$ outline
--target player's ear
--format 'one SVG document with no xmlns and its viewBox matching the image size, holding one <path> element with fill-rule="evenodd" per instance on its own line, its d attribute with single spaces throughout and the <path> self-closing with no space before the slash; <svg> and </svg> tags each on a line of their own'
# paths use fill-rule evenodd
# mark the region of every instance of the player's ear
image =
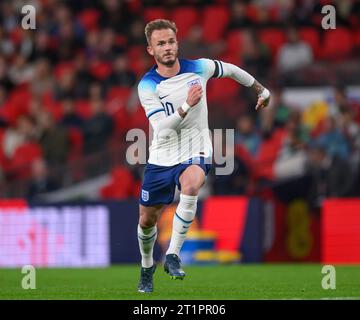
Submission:
<svg viewBox="0 0 360 320">
<path fill-rule="evenodd" d="M 154 56 L 154 52 L 152 47 L 149 45 L 147 47 L 147 52 L 152 56 Z"/>
</svg>

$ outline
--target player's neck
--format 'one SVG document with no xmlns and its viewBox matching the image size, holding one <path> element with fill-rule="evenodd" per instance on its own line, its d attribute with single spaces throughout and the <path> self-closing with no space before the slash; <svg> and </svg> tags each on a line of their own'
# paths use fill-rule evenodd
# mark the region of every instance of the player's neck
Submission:
<svg viewBox="0 0 360 320">
<path fill-rule="evenodd" d="M 156 70 L 161 76 L 168 78 L 172 77 L 178 74 L 180 70 L 180 64 L 178 59 L 177 59 L 173 66 L 169 67 L 165 65 L 159 64 Z"/>
</svg>

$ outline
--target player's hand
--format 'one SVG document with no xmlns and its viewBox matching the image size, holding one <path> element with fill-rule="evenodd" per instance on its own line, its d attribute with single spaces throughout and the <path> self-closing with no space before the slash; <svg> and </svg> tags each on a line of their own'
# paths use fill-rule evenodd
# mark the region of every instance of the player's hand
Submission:
<svg viewBox="0 0 360 320">
<path fill-rule="evenodd" d="M 190 107 L 192 107 L 196 105 L 200 100 L 202 96 L 203 92 L 201 85 L 195 85 L 191 87 L 188 92 L 188 96 L 186 102 Z"/>
<path fill-rule="evenodd" d="M 259 97 L 257 101 L 257 106 L 256 104 L 255 110 L 259 110 L 264 108 L 268 105 L 270 101 L 270 97 L 269 97 L 266 99 L 265 99 L 261 97 Z"/>
</svg>

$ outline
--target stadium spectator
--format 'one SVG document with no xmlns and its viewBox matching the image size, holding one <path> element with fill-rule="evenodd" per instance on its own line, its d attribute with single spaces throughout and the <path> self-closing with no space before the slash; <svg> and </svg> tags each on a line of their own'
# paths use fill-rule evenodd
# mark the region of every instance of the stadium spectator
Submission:
<svg viewBox="0 0 360 320">
<path fill-rule="evenodd" d="M 235 143 L 244 146 L 247 151 L 253 156 L 257 154 L 261 141 L 261 137 L 256 131 L 254 125 L 253 119 L 248 115 L 243 115 L 238 118 L 236 125 L 235 138 L 234 136 Z"/>
<path fill-rule="evenodd" d="M 308 66 L 312 63 L 313 59 L 313 53 L 311 47 L 306 43 L 300 40 L 298 32 L 296 28 L 290 27 L 287 32 L 287 41 L 279 50 L 277 61 L 277 67 L 280 73 L 285 74 L 296 71 Z"/>
<path fill-rule="evenodd" d="M 61 121 L 60 120 L 60 125 L 66 128 L 76 128 L 80 130 L 82 130 L 84 122 L 84 119 L 78 115 L 75 111 L 75 106 L 74 102 L 71 98 L 67 98 L 62 101 L 62 105 L 63 115 Z"/>
<path fill-rule="evenodd" d="M 98 46 L 101 34 L 100 34 L 99 30 L 92 30 L 86 34 L 84 50 L 86 58 L 91 61 L 97 59 L 99 54 Z"/>
<path fill-rule="evenodd" d="M 31 90 L 34 95 L 39 95 L 41 96 L 47 92 L 48 92 L 52 91 L 54 84 L 54 79 L 52 74 L 52 70 L 51 68 L 48 60 L 44 58 L 39 58 L 35 63 L 34 77 L 32 82 L 31 85 Z"/>
<path fill-rule="evenodd" d="M 76 55 L 74 63 L 75 74 L 75 78 L 74 82 L 76 83 L 75 90 L 75 97 L 78 99 L 84 99 L 88 98 L 89 89 L 91 84 L 95 81 L 95 77 L 90 73 L 89 68 L 89 64 L 84 53 L 80 53 Z"/>
<path fill-rule="evenodd" d="M 56 124 L 55 120 L 52 115 L 52 114 L 46 111 L 42 111 L 39 117 L 39 142 L 43 151 L 44 157 L 47 162 L 49 166 L 63 165 L 66 161 L 67 156 L 69 151 L 70 144 L 68 134 L 66 130 Z"/>
<path fill-rule="evenodd" d="M 271 57 L 270 50 L 265 44 L 261 43 L 255 31 L 251 29 L 247 29 L 243 34 L 243 42 L 241 56 L 243 63 L 245 69 L 252 74 L 253 74 L 258 78 L 265 80 L 268 76 L 269 70 L 271 63 Z"/>
<path fill-rule="evenodd" d="M 102 9 L 99 23 L 102 28 L 110 28 L 115 31 L 123 34 L 127 34 L 128 30 L 128 26 L 129 26 L 133 17 L 130 12 L 128 6 L 128 2 L 124 1 L 110 0 L 105 0 L 101 2 Z"/>
<path fill-rule="evenodd" d="M 55 28 L 54 33 L 60 45 L 58 47 L 58 59 L 61 61 L 70 61 L 74 56 L 77 51 L 82 47 L 83 43 L 82 41 L 83 37 L 82 38 L 83 31 L 79 23 L 74 19 L 73 20 L 73 15 L 69 8 L 64 4 L 59 3 L 54 12 L 55 16 Z"/>
<path fill-rule="evenodd" d="M 258 29 L 275 28 L 280 26 L 280 22 L 271 18 L 269 8 L 264 3 L 260 3 L 257 7 L 256 21 L 255 28 Z"/>
<path fill-rule="evenodd" d="M 316 138 L 316 142 L 320 145 L 324 147 L 327 153 L 331 156 L 336 156 L 340 158 L 344 159 L 348 157 L 350 152 L 348 142 L 337 126 L 334 118 L 330 117 L 325 119 L 323 132 Z"/>
<path fill-rule="evenodd" d="M 228 26 L 228 30 L 232 30 L 236 29 L 247 28 L 251 26 L 252 25 L 252 21 L 248 18 L 247 14 L 247 10 L 248 8 L 247 4 L 242 1 L 232 1 L 229 20 Z"/>
<path fill-rule="evenodd" d="M 26 59 L 23 55 L 19 54 L 17 54 L 14 60 L 14 62 L 9 69 L 9 78 L 13 84 L 18 85 L 25 84 L 23 83 L 28 83 L 33 79 L 34 73 L 34 67 L 31 65 L 27 63 Z"/>
<path fill-rule="evenodd" d="M 321 1 L 317 0 L 305 1 L 301 1 L 295 0 L 297 1 L 286 1 L 282 3 L 284 10 L 285 8 L 285 13 L 284 17 L 286 18 L 285 22 L 292 23 L 298 27 L 303 26 L 313 26 L 313 16 L 317 13 L 321 13 L 322 6 Z"/>
<path fill-rule="evenodd" d="M 274 165 L 275 179 L 280 180 L 284 180 L 294 178 L 301 177 L 305 175 L 306 167 L 306 158 L 305 145 L 303 140 L 302 142 L 302 136 L 301 129 L 297 128 L 292 128 L 288 133 L 287 137 L 284 140 L 282 146 L 276 159 Z"/>
<path fill-rule="evenodd" d="M 181 46 L 181 53 L 184 58 L 188 59 L 192 59 L 196 58 L 200 56 L 215 57 L 219 52 L 219 44 L 209 44 L 203 41 L 203 30 L 201 25 L 195 25 L 190 28 L 188 37 L 182 41 Z"/>
<path fill-rule="evenodd" d="M 320 206 L 323 200 L 327 197 L 345 197 L 349 195 L 353 184 L 354 184 L 354 177 L 348 162 L 346 159 L 342 159 L 337 156 L 330 156 L 322 145 L 314 142 L 310 147 L 308 155 L 309 159 L 307 169 L 313 181 L 310 187 L 310 194 L 312 197 L 311 202 L 316 207 Z"/>
<path fill-rule="evenodd" d="M 136 81 L 137 81 L 136 76 L 129 68 L 129 62 L 127 56 L 123 54 L 117 56 L 114 62 L 113 69 L 113 70 L 106 80 L 106 87 L 109 88 L 113 86 L 122 86 L 131 87 L 135 85 Z"/>
<path fill-rule="evenodd" d="M 84 127 L 84 135 L 85 141 L 84 145 L 85 153 L 88 154 L 95 152 L 101 151 L 106 147 L 106 143 L 108 139 L 111 135 L 113 130 L 113 121 L 111 117 L 104 111 L 104 103 L 102 99 L 93 98 L 91 101 L 92 116 L 89 119 L 85 120 Z"/>
<path fill-rule="evenodd" d="M 32 175 L 28 185 L 27 197 L 32 200 L 41 194 L 57 190 L 59 188 L 59 184 L 55 180 L 49 176 L 49 170 L 46 163 L 43 159 L 39 158 L 33 162 L 31 167 L 32 171 Z"/>
<path fill-rule="evenodd" d="M 8 74 L 8 65 L 7 65 L 5 57 L 0 54 L 0 86 L 2 86 L 5 90 L 7 92 L 13 88 L 13 84 L 10 80 Z"/>
<path fill-rule="evenodd" d="M 356 170 L 360 163 L 360 126 L 355 120 L 353 111 L 348 109 L 341 112 L 338 123 L 339 129 L 340 131 L 345 137 L 349 146 L 350 151 L 349 160 L 352 167 Z"/>
<path fill-rule="evenodd" d="M 99 54 L 98 58 L 102 61 L 107 61 L 111 62 L 115 59 L 117 55 L 123 53 L 124 49 L 120 46 L 116 44 L 115 38 L 116 36 L 114 32 L 111 28 L 107 28 L 103 30 L 102 30 L 101 34 L 100 41 L 98 44 L 98 50 Z"/>
<path fill-rule="evenodd" d="M 57 52 L 52 44 L 52 40 L 49 33 L 46 32 L 46 30 L 40 29 L 34 34 L 34 44 L 32 52 L 29 58 L 30 61 L 32 61 L 39 58 L 44 58 L 48 59 L 51 63 L 53 65 L 57 62 L 58 58 L 58 56 Z"/>
<path fill-rule="evenodd" d="M 106 91 L 101 82 L 95 81 L 90 84 L 88 95 L 90 101 L 93 100 L 102 100 L 104 99 L 106 95 Z"/>
<path fill-rule="evenodd" d="M 7 58 L 11 57 L 14 54 L 15 50 L 15 45 L 7 35 L 7 32 L 3 26 L 0 26 L 0 55 L 2 55 Z"/>
<path fill-rule="evenodd" d="M 212 187 L 212 191 L 214 195 L 241 195 L 246 194 L 247 190 L 249 186 L 250 173 L 248 168 L 242 159 L 236 156 L 234 158 L 234 169 L 231 175 L 217 175 L 213 178 Z M 224 165 L 220 165 L 217 167 L 224 167 Z"/>
<path fill-rule="evenodd" d="M 33 120 L 29 116 L 25 115 L 21 115 L 16 121 L 15 126 L 11 126 L 6 129 L 3 139 L 3 144 L 2 148 L 5 155 L 8 159 L 12 158 L 17 148 L 24 143 L 28 141 L 35 141 L 37 133 L 36 132 L 36 128 Z"/>
<path fill-rule="evenodd" d="M 346 90 L 344 86 L 342 85 L 337 85 L 333 87 L 334 95 L 334 101 L 331 105 L 331 114 L 332 116 L 336 116 L 340 114 L 342 112 L 351 109 L 351 106 L 347 97 Z"/>
<path fill-rule="evenodd" d="M 144 33 L 143 31 L 145 26 L 143 20 L 139 18 L 138 18 L 131 22 L 129 33 L 127 40 L 127 45 L 130 46 L 138 46 L 138 45 L 142 46 L 146 46 L 146 42 L 144 37 Z"/>
<path fill-rule="evenodd" d="M 70 68 L 66 68 L 62 73 L 60 76 L 60 79 L 56 82 L 54 90 L 54 98 L 57 100 L 62 100 L 65 98 L 75 98 L 76 93 L 75 84 L 75 75 L 74 70 Z"/>
</svg>

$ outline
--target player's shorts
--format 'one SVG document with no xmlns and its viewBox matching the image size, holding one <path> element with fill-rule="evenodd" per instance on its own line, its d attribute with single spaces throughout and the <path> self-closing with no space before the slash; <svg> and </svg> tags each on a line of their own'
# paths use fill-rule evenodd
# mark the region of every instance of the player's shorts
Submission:
<svg viewBox="0 0 360 320">
<path fill-rule="evenodd" d="M 173 166 L 161 166 L 148 163 L 145 168 L 144 177 L 139 200 L 139 203 L 145 206 L 152 206 L 160 204 L 169 204 L 173 202 L 175 193 L 175 187 L 177 186 L 181 190 L 179 179 L 182 172 L 189 166 L 194 164 L 199 166 L 204 170 L 206 177 L 211 169 L 211 164 L 205 163 L 205 157 L 195 157 Z"/>
</svg>

